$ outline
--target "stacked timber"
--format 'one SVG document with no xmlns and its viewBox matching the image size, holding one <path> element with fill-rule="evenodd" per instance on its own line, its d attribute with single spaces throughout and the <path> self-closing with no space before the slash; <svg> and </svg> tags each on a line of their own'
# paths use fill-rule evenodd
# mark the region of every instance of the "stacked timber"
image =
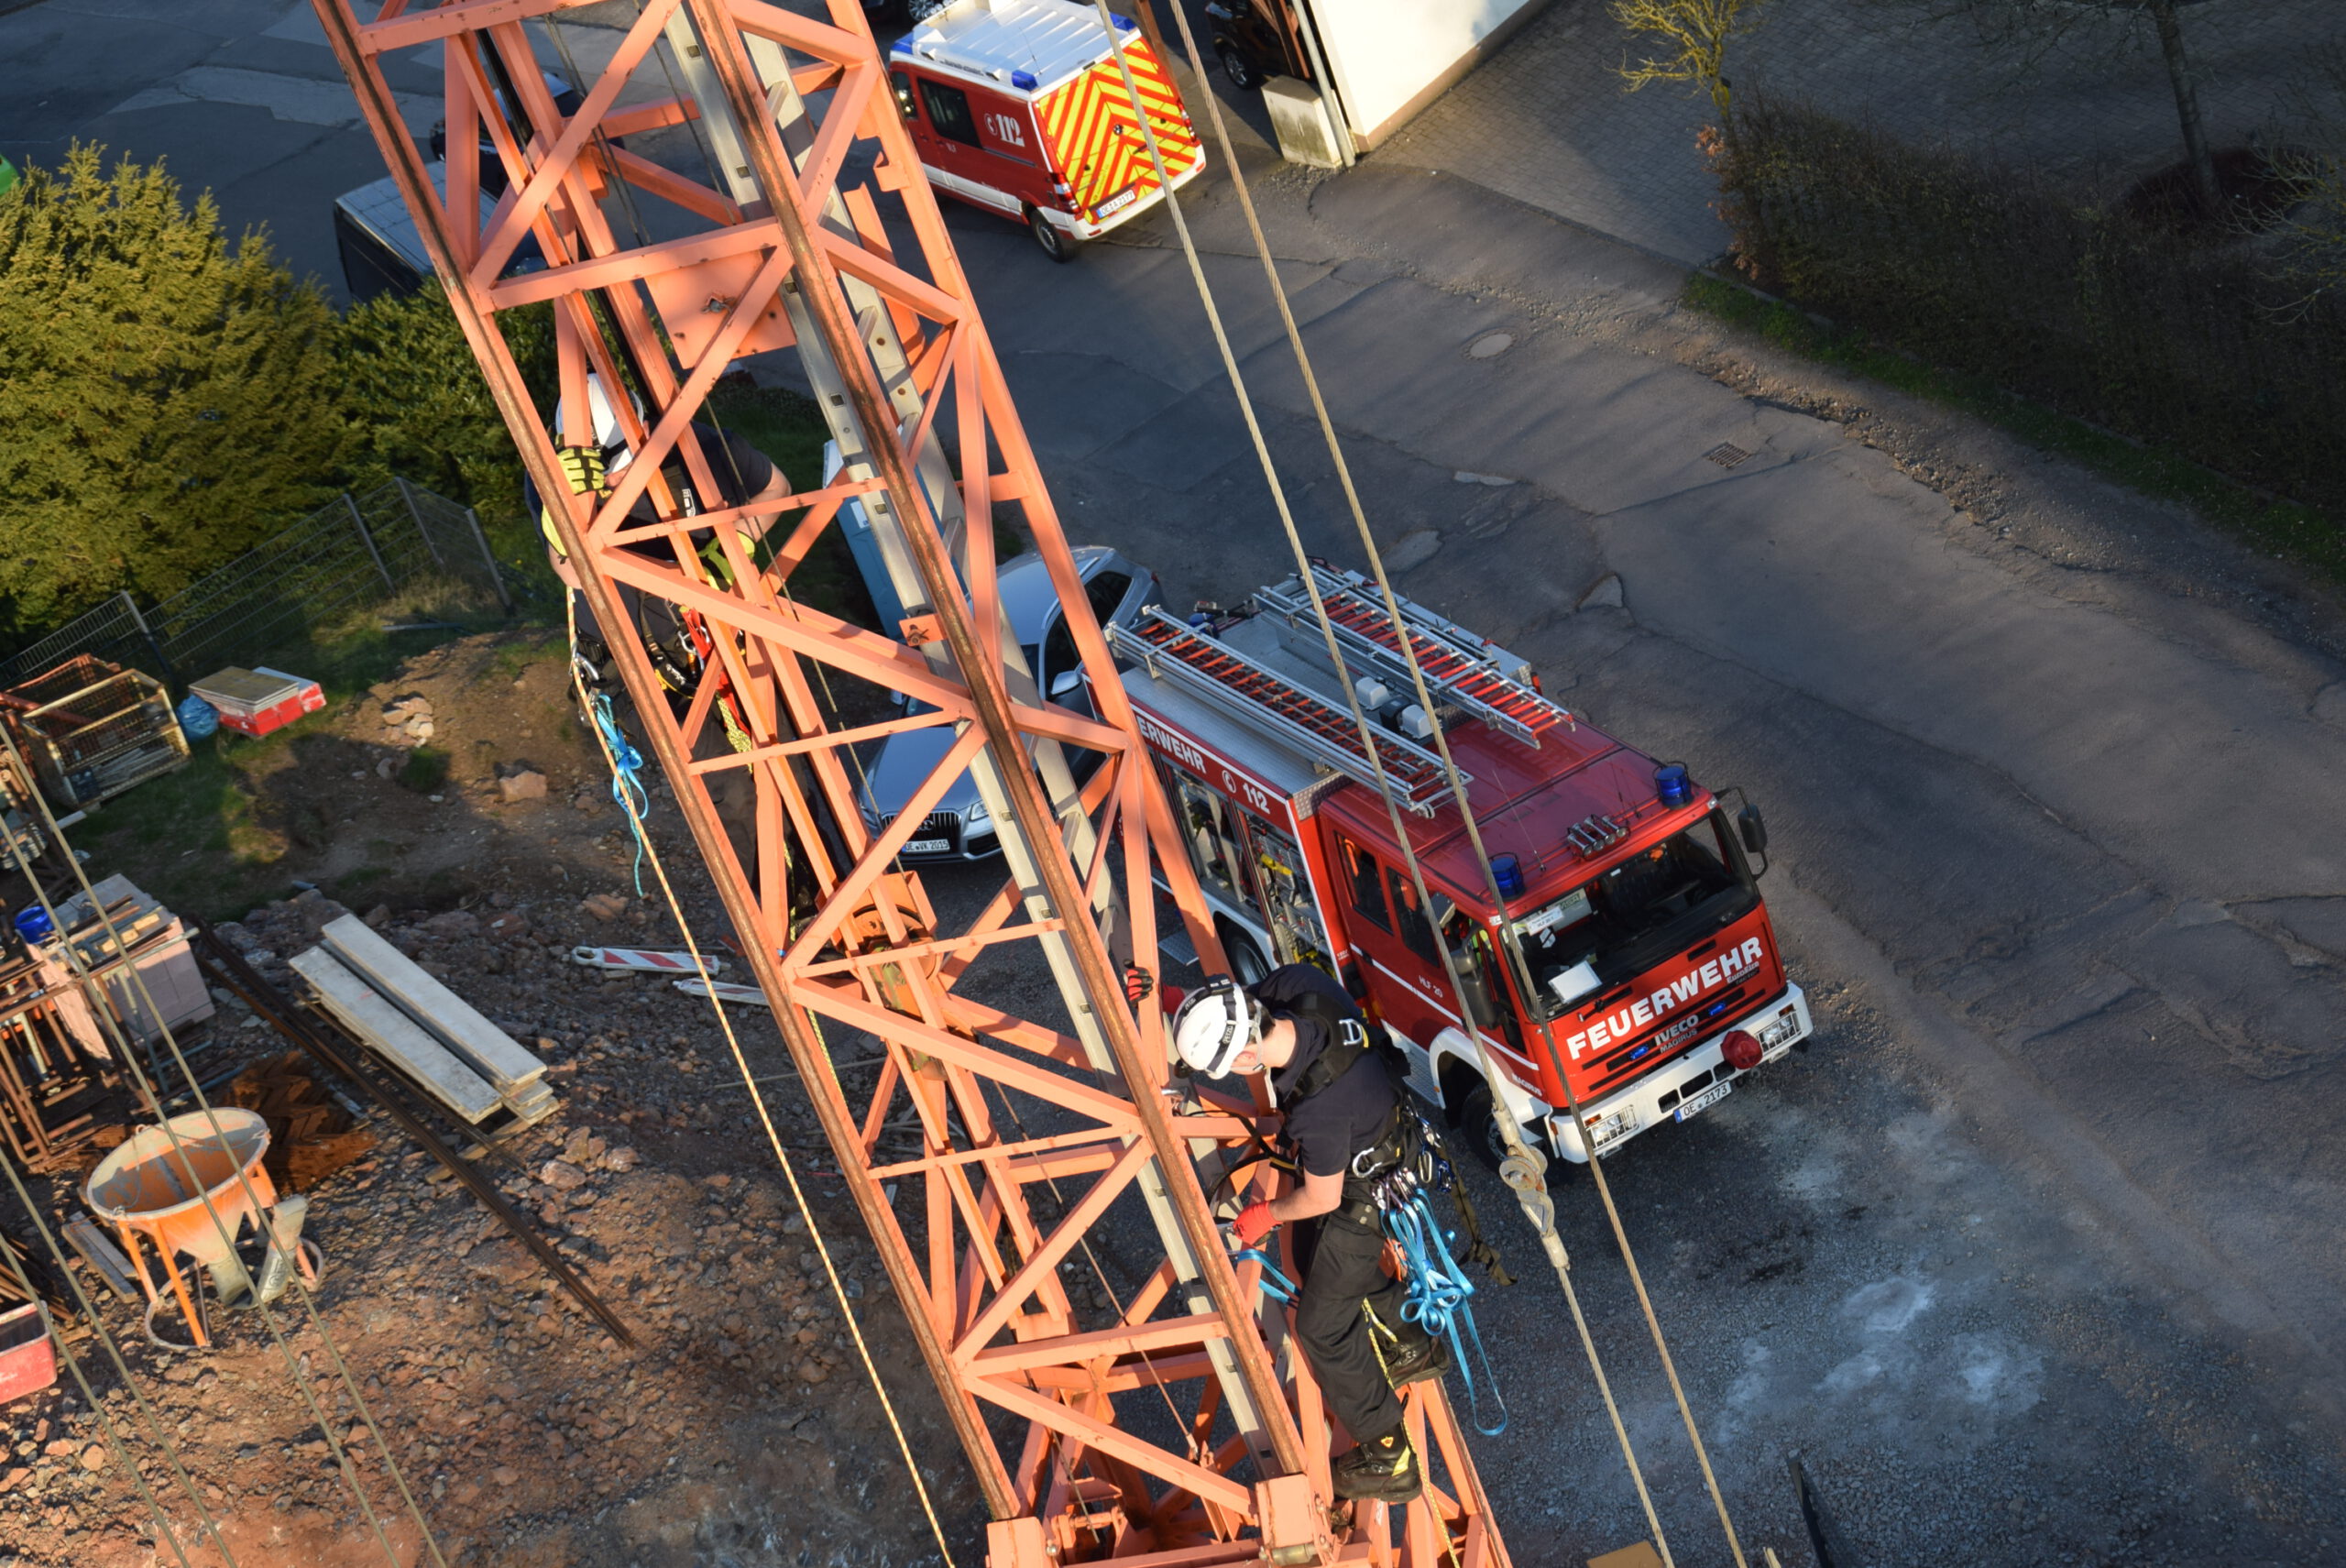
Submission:
<svg viewBox="0 0 2346 1568">
<path fill-rule="evenodd" d="M 366 1047 L 464 1123 L 491 1132 L 532 1124 L 554 1113 L 557 1102 L 543 1080 L 546 1065 L 355 916 L 345 916 L 322 927 L 322 944 L 295 956 L 291 963 L 310 985 L 322 1007 Z"/>
<path fill-rule="evenodd" d="M 315 1077 L 308 1057 L 297 1050 L 248 1067 L 229 1085 L 229 1103 L 261 1114 L 271 1136 L 263 1163 L 280 1192 L 308 1192 L 334 1171 L 360 1158 L 377 1146 L 373 1132 L 359 1124 Z"/>
</svg>

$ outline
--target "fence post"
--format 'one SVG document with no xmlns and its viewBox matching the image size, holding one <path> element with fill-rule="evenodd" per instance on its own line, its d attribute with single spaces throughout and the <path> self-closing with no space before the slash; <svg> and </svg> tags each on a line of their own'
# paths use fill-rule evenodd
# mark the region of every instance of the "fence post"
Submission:
<svg viewBox="0 0 2346 1568">
<path fill-rule="evenodd" d="M 183 684 L 153 631 L 126 589 L 120 592 L 121 603 L 133 620 L 158 662 L 163 678 L 169 685 L 179 685 Z"/>
<path fill-rule="evenodd" d="M 348 492 L 344 491 L 343 499 L 359 537 L 389 591 L 395 591 L 396 585 L 354 499 Z"/>
<path fill-rule="evenodd" d="M 468 507 L 465 510 L 465 517 L 504 610 L 509 615 L 514 611 L 514 602 L 503 580 L 500 569 L 486 540 L 474 510 Z"/>
<path fill-rule="evenodd" d="M 394 476 L 392 480 L 398 488 L 418 533 L 424 543 L 436 568 L 445 571 L 447 564 L 438 548 L 431 529 L 427 526 L 416 501 L 412 488 L 403 477 Z"/>
</svg>

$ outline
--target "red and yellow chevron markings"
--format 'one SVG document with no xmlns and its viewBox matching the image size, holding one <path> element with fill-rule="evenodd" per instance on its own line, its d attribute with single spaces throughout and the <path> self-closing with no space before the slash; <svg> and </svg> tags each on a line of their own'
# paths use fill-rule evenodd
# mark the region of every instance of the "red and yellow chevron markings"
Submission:
<svg viewBox="0 0 2346 1568">
<path fill-rule="evenodd" d="M 1061 179 L 1071 188 L 1073 201 L 1091 217 L 1102 203 L 1134 186 L 1144 192 L 1155 190 L 1157 182 L 1137 115 L 1114 58 L 1109 58 L 1044 97 L 1037 104 L 1038 118 Z M 1169 173 L 1177 181 L 1196 164 L 1201 155 L 1200 141 L 1174 83 L 1145 40 L 1134 39 L 1124 51 Z"/>
</svg>

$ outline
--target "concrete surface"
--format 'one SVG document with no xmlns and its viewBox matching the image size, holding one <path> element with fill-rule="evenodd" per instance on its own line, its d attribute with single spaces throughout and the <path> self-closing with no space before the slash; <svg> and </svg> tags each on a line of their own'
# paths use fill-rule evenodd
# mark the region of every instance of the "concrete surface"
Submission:
<svg viewBox="0 0 2346 1568">
<path fill-rule="evenodd" d="M 278 257 L 299 276 L 316 276 L 341 300 L 342 276 L 332 232 L 331 203 L 343 192 L 383 177 L 384 167 L 307 0 L 214 0 L 203 5 L 168 5 L 157 0 L 45 0 L 0 18 L 0 152 L 17 163 L 56 164 L 72 142 L 93 142 L 143 161 L 162 160 L 192 198 L 208 189 L 219 203 L 224 227 L 232 236 L 264 228 Z M 387 68 L 411 129 L 422 133 L 439 117 L 437 77 L 419 65 L 395 60 Z"/>
<path fill-rule="evenodd" d="M 2146 20 L 2119 11 L 2094 15 L 2088 6 L 2057 6 L 2075 30 L 2055 47 L 2036 52 L 1990 40 L 1934 0 L 1770 0 L 1752 10 L 1752 28 L 1730 47 L 1727 76 L 1738 94 L 1782 94 L 1922 145 L 1946 145 L 2057 173 L 2098 192 L 2110 192 L 2183 157 L 2170 83 Z M 1521 33 L 1379 150 L 1374 161 L 1443 170 L 1692 265 L 1724 252 L 1730 237 L 1711 209 L 1718 192 L 1694 144 L 1697 131 L 1716 117 L 1706 94 L 1666 83 L 1628 93 L 1617 68 L 1642 50 L 1612 21 L 1607 0 L 1556 0 Z M 2307 107 L 2338 112 L 2338 80 L 2324 73 L 2319 52 L 2341 38 L 2341 15 L 2330 0 L 2221 0 L 2186 7 L 2183 23 L 2209 134 L 2216 147 L 2239 146 L 2253 135 L 2285 136 Z"/>
</svg>

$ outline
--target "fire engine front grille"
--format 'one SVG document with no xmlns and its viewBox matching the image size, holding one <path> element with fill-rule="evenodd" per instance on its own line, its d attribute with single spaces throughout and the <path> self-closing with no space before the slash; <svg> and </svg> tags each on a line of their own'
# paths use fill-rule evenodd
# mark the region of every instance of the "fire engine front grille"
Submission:
<svg viewBox="0 0 2346 1568">
<path fill-rule="evenodd" d="M 950 811 L 939 811 L 929 814 L 923 821 L 921 827 L 911 835 L 908 843 L 943 839 L 948 852 L 958 852 L 960 847 L 961 819 L 958 813 Z M 895 821 L 897 814 L 888 814 L 879 818 L 878 829 L 883 830 Z"/>
<path fill-rule="evenodd" d="M 1687 1052 L 1717 1027 L 1717 1021 L 1735 1014 L 1742 1008 L 1750 988 L 1741 985 L 1715 999 L 1707 999 L 1696 1016 L 1702 1022 L 1666 1046 L 1657 1048 L 1655 1041 L 1658 1031 L 1652 1031 L 1598 1059 L 1595 1079 L 1590 1092 L 1602 1092 Z"/>
</svg>

